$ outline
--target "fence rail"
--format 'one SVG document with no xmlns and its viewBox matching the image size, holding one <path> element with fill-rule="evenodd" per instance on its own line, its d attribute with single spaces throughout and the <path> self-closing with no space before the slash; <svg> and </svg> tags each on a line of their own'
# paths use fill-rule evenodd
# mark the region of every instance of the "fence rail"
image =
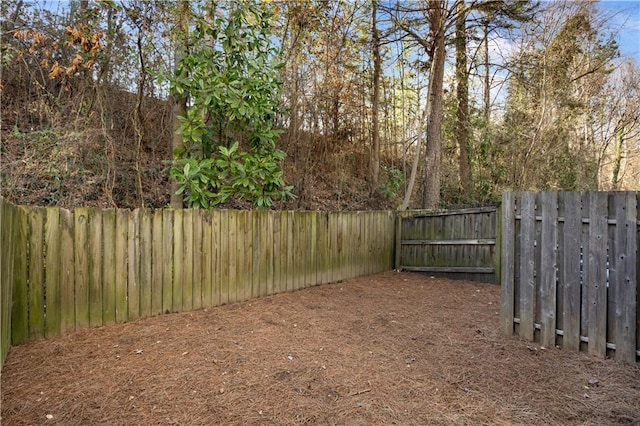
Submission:
<svg viewBox="0 0 640 426">
<path fill-rule="evenodd" d="M 178 312 L 228 303 L 389 270 L 393 267 L 394 249 L 395 213 L 389 211 L 355 212 L 191 210 L 127 210 L 78 208 L 72 211 L 59 208 L 15 207 L 0 198 L 2 217 L 2 349 L 4 354 L 11 341 L 16 344 L 90 327 L 123 322 L 166 312 Z"/>
<path fill-rule="evenodd" d="M 637 273 L 640 262 L 638 246 L 640 228 L 638 226 L 640 193 L 632 192 L 539 192 L 504 193 L 502 205 L 502 330 L 507 336 L 515 333 L 530 341 L 538 341 L 544 346 L 551 347 L 557 344 L 573 350 L 583 349 L 600 356 L 613 355 L 617 359 L 633 362 L 640 356 L 640 296 L 637 283 Z"/>
</svg>

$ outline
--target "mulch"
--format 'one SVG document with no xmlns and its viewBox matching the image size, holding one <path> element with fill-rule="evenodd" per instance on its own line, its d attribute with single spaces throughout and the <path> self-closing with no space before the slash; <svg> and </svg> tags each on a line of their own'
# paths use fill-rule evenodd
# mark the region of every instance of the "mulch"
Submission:
<svg viewBox="0 0 640 426">
<path fill-rule="evenodd" d="M 337 425 L 505 425 L 509 424 L 590 425 L 640 425 L 640 367 L 555 348 L 543 348 L 536 344 L 502 336 L 499 331 L 500 290 L 498 286 L 434 278 L 418 274 L 391 272 L 194 312 L 164 315 L 124 324 L 91 329 L 58 338 L 12 347 L 1 375 L 2 425 L 151 425 L 300 425 L 304 424 Z"/>
</svg>

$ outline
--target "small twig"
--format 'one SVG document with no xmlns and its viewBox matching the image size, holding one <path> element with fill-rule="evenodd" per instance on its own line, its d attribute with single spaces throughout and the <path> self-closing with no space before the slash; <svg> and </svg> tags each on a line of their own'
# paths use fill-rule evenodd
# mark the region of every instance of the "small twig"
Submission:
<svg viewBox="0 0 640 426">
<path fill-rule="evenodd" d="M 349 394 L 349 396 L 355 396 L 363 394 L 371 391 L 372 389 L 370 388 L 368 388 L 366 389 L 352 393 Z"/>
</svg>

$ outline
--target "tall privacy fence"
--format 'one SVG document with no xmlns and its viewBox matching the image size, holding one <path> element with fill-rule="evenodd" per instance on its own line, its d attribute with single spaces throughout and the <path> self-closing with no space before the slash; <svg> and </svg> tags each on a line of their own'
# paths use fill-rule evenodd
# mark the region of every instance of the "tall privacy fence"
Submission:
<svg viewBox="0 0 640 426">
<path fill-rule="evenodd" d="M 489 207 L 441 212 L 323 212 L 200 210 L 116 210 L 16 207 L 0 198 L 0 368 L 11 345 L 91 327 L 122 322 L 163 313 L 199 309 L 346 279 L 396 268 L 452 277 L 502 283 L 501 328 L 508 337 L 514 333 L 548 347 L 555 345 L 629 361 L 640 358 L 640 294 L 637 283 L 640 258 L 638 247 L 640 193 L 517 192 L 504 194 L 501 208 Z"/>
<path fill-rule="evenodd" d="M 330 212 L 202 210 L 127 210 L 78 208 L 72 211 L 59 208 L 16 207 L 0 198 L 1 247 L 0 304 L 2 362 L 10 345 L 96 326 L 123 322 L 162 313 L 192 310 L 333 282 L 392 269 L 394 258 L 395 213 L 390 211 L 352 212 Z"/>
<path fill-rule="evenodd" d="M 575 350 L 583 349 L 600 356 L 612 355 L 617 359 L 633 362 L 640 356 L 640 294 L 637 281 L 640 258 L 638 251 L 639 213 L 639 192 L 539 192 L 504 193 L 502 204 L 502 330 L 507 335 L 517 334 L 528 341 L 539 341 L 542 346 L 551 347 L 556 345 Z"/>
</svg>

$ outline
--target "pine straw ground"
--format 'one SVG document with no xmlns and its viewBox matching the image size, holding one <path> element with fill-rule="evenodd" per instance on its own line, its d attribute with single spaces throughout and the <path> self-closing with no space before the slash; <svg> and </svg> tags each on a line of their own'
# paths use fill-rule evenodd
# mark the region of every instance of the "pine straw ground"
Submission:
<svg viewBox="0 0 640 426">
<path fill-rule="evenodd" d="M 2 374 L 2 425 L 41 424 L 82 425 L 95 424 L 221 424 L 256 425 L 329 424 L 352 425 L 389 424 L 413 425 L 548 424 L 640 424 L 640 367 L 553 348 L 547 349 L 499 334 L 499 286 L 436 279 L 416 274 L 390 272 L 344 282 L 190 313 L 172 314 L 120 325 L 106 327 L 12 348 Z"/>
</svg>

